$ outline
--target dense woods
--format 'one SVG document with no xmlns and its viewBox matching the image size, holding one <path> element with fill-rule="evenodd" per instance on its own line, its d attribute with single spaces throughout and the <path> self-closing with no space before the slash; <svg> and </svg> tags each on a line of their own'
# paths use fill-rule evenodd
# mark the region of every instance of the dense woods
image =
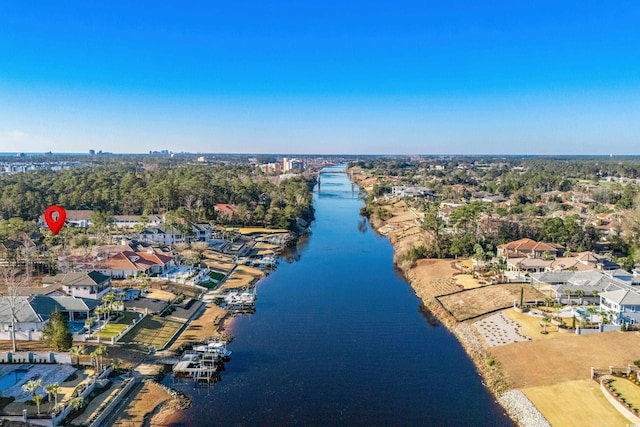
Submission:
<svg viewBox="0 0 640 427">
<path fill-rule="evenodd" d="M 202 165 L 169 163 L 144 166 L 134 161 L 128 162 L 121 161 L 60 171 L 38 171 L 0 176 L 0 219 L 19 218 L 33 220 L 39 217 L 50 204 L 58 204 L 68 209 L 91 209 L 109 214 L 142 214 L 165 213 L 171 217 L 188 221 L 204 221 L 219 220 L 227 223 L 256 224 L 290 229 L 298 217 L 308 221 L 313 218 L 311 191 L 314 181 L 310 179 L 301 177 L 287 179 L 278 184 L 263 176 L 256 175 L 252 167 L 244 165 Z M 214 206 L 219 203 L 237 204 L 237 214 L 232 218 L 216 218 Z"/>
<path fill-rule="evenodd" d="M 376 200 L 391 192 L 392 185 L 412 185 L 425 187 L 436 194 L 437 198 L 404 198 L 410 206 L 424 213 L 423 228 L 429 231 L 432 238 L 409 253 L 411 258 L 469 256 L 481 258 L 495 255 L 497 245 L 525 237 L 562 245 L 571 251 L 604 249 L 628 269 L 640 260 L 640 246 L 638 236 L 640 217 L 639 196 L 640 158 L 578 157 L 505 157 L 449 157 L 425 158 L 370 159 L 352 163 L 378 179 L 366 198 L 365 214 L 385 218 L 384 208 L 376 207 Z"/>
</svg>

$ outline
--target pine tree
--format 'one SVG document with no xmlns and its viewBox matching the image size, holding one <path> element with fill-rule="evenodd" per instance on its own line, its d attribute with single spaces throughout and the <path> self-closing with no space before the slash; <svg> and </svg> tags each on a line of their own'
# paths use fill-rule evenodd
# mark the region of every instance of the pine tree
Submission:
<svg viewBox="0 0 640 427">
<path fill-rule="evenodd" d="M 48 322 L 45 325 L 42 332 L 42 341 L 59 351 L 67 351 L 72 345 L 72 335 L 69 330 L 67 321 L 62 314 L 56 308 L 51 315 Z"/>
</svg>

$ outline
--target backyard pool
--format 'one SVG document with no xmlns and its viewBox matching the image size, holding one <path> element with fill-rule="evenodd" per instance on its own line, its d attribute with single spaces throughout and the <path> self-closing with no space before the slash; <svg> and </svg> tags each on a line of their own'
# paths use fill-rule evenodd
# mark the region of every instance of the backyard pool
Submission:
<svg viewBox="0 0 640 427">
<path fill-rule="evenodd" d="M 6 374 L 0 378 L 0 390 L 3 390 L 13 386 L 19 382 L 25 375 L 29 370 L 20 368 Z"/>
<path fill-rule="evenodd" d="M 83 322 L 69 322 L 68 325 L 69 331 L 73 334 L 78 334 L 83 332 L 85 328 L 85 323 Z"/>
</svg>

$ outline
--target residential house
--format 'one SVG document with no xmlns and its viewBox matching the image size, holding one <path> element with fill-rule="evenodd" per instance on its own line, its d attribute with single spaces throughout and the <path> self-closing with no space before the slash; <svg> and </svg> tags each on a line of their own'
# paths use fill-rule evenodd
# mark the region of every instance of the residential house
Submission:
<svg viewBox="0 0 640 427">
<path fill-rule="evenodd" d="M 13 318 L 11 307 L 11 298 L 4 296 L 0 297 L 0 339 L 7 340 L 11 339 L 12 317 L 16 340 L 39 340 L 45 324 L 56 309 L 71 322 L 82 322 L 92 315 L 95 309 L 102 303 L 97 300 L 78 298 L 67 296 L 54 296 L 36 295 L 34 296 L 18 296 L 13 298 L 15 318 Z"/>
<path fill-rule="evenodd" d="M 214 210 L 216 214 L 222 217 L 229 218 L 233 216 L 236 212 L 237 210 L 237 206 L 233 204 L 217 204 L 214 206 Z"/>
<path fill-rule="evenodd" d="M 524 238 L 519 240 L 500 245 L 497 248 L 497 255 L 506 258 L 555 258 L 562 255 L 564 252 L 564 247 L 558 244 L 539 242 L 528 238 Z"/>
<path fill-rule="evenodd" d="M 139 225 L 146 227 L 157 227 L 164 223 L 163 216 L 159 215 L 146 215 L 147 220 L 143 223 L 139 220 L 144 216 L 138 215 L 113 215 L 114 220 L 113 225 L 118 228 L 133 228 Z"/>
<path fill-rule="evenodd" d="M 82 228 L 88 228 L 91 224 L 90 218 L 93 212 L 92 210 L 66 210 L 66 223 L 70 225 Z"/>
<path fill-rule="evenodd" d="M 435 197 L 435 195 L 428 189 L 424 187 L 412 186 L 392 186 L 392 196 L 397 197 Z"/>
<path fill-rule="evenodd" d="M 600 309 L 604 312 L 608 312 L 612 323 L 619 325 L 626 324 L 636 324 L 640 323 L 640 290 L 634 287 L 628 286 L 623 288 L 600 293 Z"/>
<path fill-rule="evenodd" d="M 209 242 L 212 238 L 212 227 L 208 224 L 199 224 L 195 223 L 197 224 L 192 224 L 192 234 L 191 239 L 192 241 Z"/>
<path fill-rule="evenodd" d="M 155 243 L 163 245 L 172 245 L 178 243 L 184 243 L 187 241 L 187 237 L 183 232 L 172 226 L 161 226 L 159 227 L 152 227 L 146 228 L 136 235 L 137 239 L 143 242 Z"/>
<path fill-rule="evenodd" d="M 572 298 L 578 297 L 580 291 L 585 294 L 581 298 L 595 300 L 597 294 L 608 291 L 620 289 L 624 287 L 629 287 L 628 283 L 600 272 L 591 270 L 574 272 L 569 271 L 555 272 L 547 272 L 531 274 L 531 281 L 532 285 L 542 290 L 551 291 L 556 299 L 567 298 L 567 290 Z"/>
<path fill-rule="evenodd" d="M 42 282 L 44 286 L 57 285 L 61 285 L 64 292 L 68 295 L 74 297 L 78 297 L 97 300 L 100 301 L 111 289 L 111 280 L 109 276 L 96 271 L 88 272 L 76 272 L 62 273 L 52 277 L 47 277 L 43 278 Z"/>
<path fill-rule="evenodd" d="M 97 246 L 89 256 L 66 256 L 59 259 L 59 266 L 68 271 L 97 271 L 111 278 L 118 279 L 123 279 L 130 276 L 136 277 L 143 273 L 149 276 L 161 274 L 165 272 L 175 265 L 175 259 L 172 253 L 162 248 L 152 246 L 139 242 L 123 240 L 120 245 Z"/>
</svg>

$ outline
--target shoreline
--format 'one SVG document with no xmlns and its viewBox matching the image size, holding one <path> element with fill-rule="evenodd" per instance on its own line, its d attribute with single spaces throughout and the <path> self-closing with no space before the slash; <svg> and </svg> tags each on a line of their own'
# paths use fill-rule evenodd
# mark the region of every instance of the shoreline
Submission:
<svg viewBox="0 0 640 427">
<path fill-rule="evenodd" d="M 391 223 L 393 216 L 387 220 L 383 220 L 372 215 L 368 220 L 371 227 L 375 233 L 387 239 L 394 249 L 393 263 L 395 268 L 409 285 L 420 300 L 423 308 L 454 335 L 474 365 L 477 373 L 481 378 L 482 383 L 489 391 L 495 400 L 516 425 L 522 425 L 551 426 L 546 418 L 521 391 L 512 387 L 507 377 L 489 351 L 472 329 L 469 323 L 457 321 L 435 297 L 429 293 L 423 283 L 419 283 L 416 263 L 410 263 L 404 259 L 404 255 L 409 248 L 402 248 L 402 237 L 398 238 L 393 234 L 395 230 L 389 233 L 382 232 L 383 227 Z M 461 273 L 454 266 L 455 261 L 451 259 L 421 259 L 422 264 L 437 266 L 438 272 L 428 281 L 441 280 L 455 280 L 455 276 Z M 350 178 L 360 189 L 367 189 L 362 175 L 351 173 Z M 450 270 L 446 271 L 445 264 Z"/>
</svg>

